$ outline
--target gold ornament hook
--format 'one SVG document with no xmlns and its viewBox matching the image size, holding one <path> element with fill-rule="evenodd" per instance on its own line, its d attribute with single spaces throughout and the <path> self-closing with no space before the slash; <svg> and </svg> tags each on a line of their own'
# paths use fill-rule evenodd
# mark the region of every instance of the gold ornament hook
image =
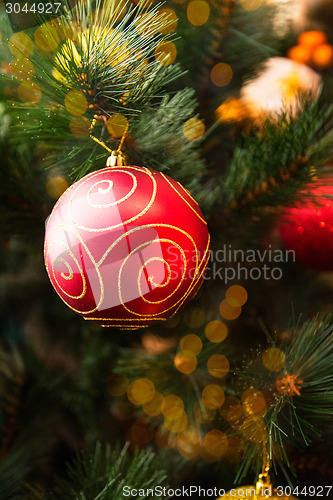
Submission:
<svg viewBox="0 0 333 500">
<path fill-rule="evenodd" d="M 127 161 L 125 156 L 121 150 L 129 128 L 129 123 L 127 123 L 122 137 L 117 150 L 113 150 L 108 147 L 103 141 L 101 141 L 92 135 L 98 117 L 99 116 L 95 115 L 92 121 L 90 129 L 90 135 L 89 133 L 90 138 L 100 145 L 105 149 L 112 154 L 107 158 L 106 167 L 123 166 L 127 165 Z"/>
</svg>

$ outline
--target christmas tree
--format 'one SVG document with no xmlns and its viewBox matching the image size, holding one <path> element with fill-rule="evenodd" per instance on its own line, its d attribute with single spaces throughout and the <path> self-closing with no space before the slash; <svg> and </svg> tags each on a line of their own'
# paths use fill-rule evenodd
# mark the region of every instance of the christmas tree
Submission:
<svg viewBox="0 0 333 500">
<path fill-rule="evenodd" d="M 332 495 L 333 331 L 332 301 L 333 203 L 332 170 L 333 88 L 332 1 L 252 0 L 73 0 L 58 2 L 5 2 L 1 7 L 1 81 L 0 92 L 1 204 L 0 483 L 0 500 L 29 499 L 58 500 L 144 498 L 306 498 Z"/>
</svg>

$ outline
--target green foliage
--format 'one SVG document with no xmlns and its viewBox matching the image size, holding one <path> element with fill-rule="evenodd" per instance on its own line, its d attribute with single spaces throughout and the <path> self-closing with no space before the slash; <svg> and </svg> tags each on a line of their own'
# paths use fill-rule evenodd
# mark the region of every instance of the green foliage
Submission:
<svg viewBox="0 0 333 500">
<path fill-rule="evenodd" d="M 149 449 L 134 452 L 132 457 L 126 446 L 121 450 L 118 445 L 112 452 L 108 445 L 103 449 L 100 443 L 97 443 L 94 453 L 90 454 L 86 452 L 78 457 L 73 464 L 68 466 L 68 480 L 61 481 L 52 494 L 41 497 L 46 500 L 120 500 L 124 499 L 123 490 L 125 486 L 139 490 L 153 488 L 157 485 L 168 488 L 168 485 L 163 465 L 163 456 L 156 455 Z M 158 498 L 149 494 L 140 495 L 140 498 Z"/>
<path fill-rule="evenodd" d="M 236 147 L 232 160 L 225 174 L 221 188 L 221 194 L 224 206 L 228 207 L 233 202 L 239 203 L 246 200 L 247 194 L 255 195 L 256 191 L 260 196 L 253 204 L 267 205 L 285 203 L 300 185 L 311 180 L 314 166 L 321 166 L 331 153 L 331 147 L 327 148 L 323 143 L 316 143 L 316 137 L 332 116 L 333 109 L 332 105 L 324 107 L 319 99 L 315 100 L 300 95 L 297 113 L 293 116 L 291 112 L 284 112 L 276 120 L 268 119 L 262 131 L 243 137 L 243 143 Z M 279 189 L 268 188 L 272 179 Z M 304 159 L 303 164 L 299 163 L 299 159 Z M 266 189 L 263 188 L 263 183 L 267 184 Z"/>
</svg>

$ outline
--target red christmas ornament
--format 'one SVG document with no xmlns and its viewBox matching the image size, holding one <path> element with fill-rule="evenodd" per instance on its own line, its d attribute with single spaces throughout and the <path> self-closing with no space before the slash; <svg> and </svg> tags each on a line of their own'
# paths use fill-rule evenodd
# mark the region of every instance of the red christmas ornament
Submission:
<svg viewBox="0 0 333 500">
<path fill-rule="evenodd" d="M 320 271 L 326 271 L 333 270 L 333 186 L 329 185 L 324 185 L 322 180 L 309 184 L 303 192 L 305 196 L 297 201 L 294 207 L 285 209 L 279 226 L 280 236 L 284 246 L 286 249 L 295 251 L 295 258 L 297 262 L 306 267 Z M 326 183 L 333 181 L 327 180 Z"/>
<path fill-rule="evenodd" d="M 143 167 L 128 166 L 108 168 L 89 174 L 66 190 L 55 206 L 47 223 L 44 252 L 46 268 L 54 288 L 67 305 L 86 319 L 97 321 L 103 326 L 111 326 L 126 329 L 136 329 L 170 317 L 197 292 L 203 280 L 203 276 L 209 257 L 209 235 L 206 223 L 198 206 L 186 189 L 164 174 Z"/>
</svg>

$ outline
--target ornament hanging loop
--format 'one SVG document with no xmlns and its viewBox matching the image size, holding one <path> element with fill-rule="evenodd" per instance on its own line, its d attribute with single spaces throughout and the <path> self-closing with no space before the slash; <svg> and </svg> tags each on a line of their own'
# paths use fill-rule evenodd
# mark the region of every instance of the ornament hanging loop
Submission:
<svg viewBox="0 0 333 500">
<path fill-rule="evenodd" d="M 115 150 L 117 151 L 112 151 L 110 156 L 107 158 L 106 165 L 107 167 L 126 166 L 127 164 L 126 158 L 124 154 L 119 150 Z"/>
</svg>

